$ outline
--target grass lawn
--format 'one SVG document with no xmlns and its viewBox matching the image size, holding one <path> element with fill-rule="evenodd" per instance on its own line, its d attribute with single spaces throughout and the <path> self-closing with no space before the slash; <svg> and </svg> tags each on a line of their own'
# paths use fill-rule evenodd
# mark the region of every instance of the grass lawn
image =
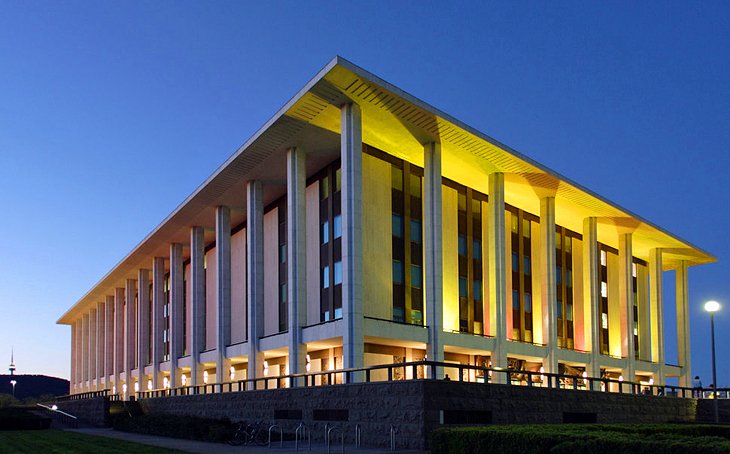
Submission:
<svg viewBox="0 0 730 454">
<path fill-rule="evenodd" d="M 35 454 L 42 453 L 125 453 L 142 453 L 180 452 L 152 446 L 134 443 L 108 438 L 55 430 L 35 430 L 33 431 L 0 431 L 0 453 L 31 453 Z"/>
</svg>

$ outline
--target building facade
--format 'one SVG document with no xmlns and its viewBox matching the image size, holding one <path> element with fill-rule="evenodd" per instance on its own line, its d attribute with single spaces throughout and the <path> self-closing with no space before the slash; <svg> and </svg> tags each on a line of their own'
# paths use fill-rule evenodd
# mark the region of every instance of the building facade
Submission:
<svg viewBox="0 0 730 454">
<path fill-rule="evenodd" d="M 71 326 L 71 393 L 108 389 L 127 397 L 137 391 L 423 360 L 600 377 L 660 384 L 671 376 L 690 386 L 690 360 L 687 268 L 716 260 L 707 253 L 452 118 L 338 56 L 332 61 L 148 236 L 58 320 Z M 676 310 L 678 347 L 679 365 L 665 365 L 663 310 Z M 674 307 L 665 307 L 662 286 L 667 271 L 675 271 Z M 466 380 L 486 381 L 484 374 L 473 370 Z M 397 379 L 428 373 L 420 369 Z"/>
</svg>

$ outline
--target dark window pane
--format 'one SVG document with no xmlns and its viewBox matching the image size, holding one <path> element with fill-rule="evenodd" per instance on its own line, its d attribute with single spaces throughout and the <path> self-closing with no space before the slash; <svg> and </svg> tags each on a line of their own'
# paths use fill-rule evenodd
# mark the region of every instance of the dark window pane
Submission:
<svg viewBox="0 0 730 454">
<path fill-rule="evenodd" d="M 342 284 L 342 261 L 338 261 L 334 263 L 334 284 L 337 285 Z"/>
<path fill-rule="evenodd" d="M 474 260 L 481 260 L 481 241 L 475 240 L 473 240 L 472 251 L 472 255 Z"/>
<path fill-rule="evenodd" d="M 336 215 L 333 220 L 333 238 L 336 239 L 341 237 L 342 235 L 341 215 Z"/>
<path fill-rule="evenodd" d="M 411 242 L 417 243 L 421 243 L 422 239 L 421 232 L 421 221 L 411 219 L 410 224 L 410 238 Z"/>
<path fill-rule="evenodd" d="M 392 264 L 392 271 L 393 283 L 402 285 L 404 282 L 404 271 L 402 262 L 394 260 Z"/>
<path fill-rule="evenodd" d="M 458 240 L 458 254 L 465 257 L 467 256 L 467 239 L 465 235 L 459 235 Z"/>
<path fill-rule="evenodd" d="M 468 281 L 466 277 L 459 277 L 459 296 L 462 297 L 467 297 L 468 295 Z"/>
<path fill-rule="evenodd" d="M 392 233 L 394 237 L 403 238 L 404 234 L 403 217 L 397 214 L 392 214 Z"/>
</svg>

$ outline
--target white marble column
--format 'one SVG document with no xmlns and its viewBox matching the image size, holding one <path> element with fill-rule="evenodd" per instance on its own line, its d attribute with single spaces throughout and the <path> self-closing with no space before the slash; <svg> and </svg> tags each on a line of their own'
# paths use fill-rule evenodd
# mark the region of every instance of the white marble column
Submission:
<svg viewBox="0 0 730 454">
<path fill-rule="evenodd" d="M 443 252 L 442 201 L 441 143 L 432 142 L 424 145 L 424 208 L 425 268 L 425 287 L 426 321 L 428 328 L 428 337 L 427 354 L 430 361 L 443 362 L 444 357 L 442 336 L 443 330 Z M 444 370 L 438 369 L 434 378 L 442 378 Z"/>
<path fill-rule="evenodd" d="M 204 257 L 205 259 L 204 231 L 203 227 L 197 226 L 191 227 L 191 255 L 190 268 L 192 317 L 191 324 L 191 350 L 190 354 L 191 362 L 190 384 L 194 386 L 203 384 L 203 371 L 200 362 L 200 354 L 204 348 L 205 342 L 206 293 L 205 288 L 205 278 Z"/>
<path fill-rule="evenodd" d="M 170 388 L 179 387 L 181 384 L 178 372 L 178 359 L 182 356 L 183 350 L 183 308 L 184 310 L 183 301 L 184 294 L 183 281 L 183 267 L 182 244 L 178 243 L 172 243 L 170 249 L 170 309 L 171 313 L 170 346 Z"/>
<path fill-rule="evenodd" d="M 632 273 L 633 267 L 632 237 L 631 233 L 621 233 L 619 236 L 619 293 L 620 315 L 621 323 L 620 327 L 621 335 L 621 355 L 626 358 L 626 366 L 623 371 L 624 379 L 628 381 L 635 381 L 635 351 L 633 331 L 634 324 L 633 315 L 633 288 L 632 283 L 633 277 Z"/>
<path fill-rule="evenodd" d="M 136 353 L 135 348 L 136 342 L 136 307 L 137 283 L 136 279 L 127 279 L 125 283 L 126 319 L 126 339 L 125 360 L 124 367 L 127 387 L 123 397 L 127 400 L 133 391 L 133 386 L 134 380 L 132 372 L 136 365 Z"/>
<path fill-rule="evenodd" d="M 88 386 L 89 376 L 89 314 L 87 313 L 81 317 L 81 368 L 82 375 L 81 379 L 82 389 L 85 392 L 89 390 Z"/>
<path fill-rule="evenodd" d="M 543 341 L 546 345 L 547 354 L 544 363 L 544 371 L 550 373 L 558 373 L 558 355 L 557 322 L 556 255 L 555 197 L 541 197 L 540 204 L 540 248 L 541 286 Z"/>
<path fill-rule="evenodd" d="M 264 299 L 264 284 L 263 243 L 263 189 L 260 181 L 248 181 L 247 186 L 247 227 L 246 231 L 247 239 L 247 294 L 248 372 L 247 379 L 255 379 L 263 375 L 263 355 L 259 347 L 259 340 L 263 333 L 264 317 L 263 309 Z"/>
<path fill-rule="evenodd" d="M 124 365 L 125 359 L 124 357 L 125 347 L 124 343 L 125 339 L 125 303 L 124 299 L 125 295 L 125 288 L 115 288 L 114 297 L 114 384 L 117 394 L 122 392 L 121 374 L 124 370 Z"/>
<path fill-rule="evenodd" d="M 363 300 L 363 242 L 362 221 L 363 217 L 362 198 L 362 124 L 360 107 L 354 103 L 342 105 L 341 112 L 341 163 L 342 185 L 341 195 L 342 211 L 342 259 L 343 273 L 342 296 L 344 329 L 343 336 L 343 358 L 344 368 L 358 368 L 364 366 Z"/>
<path fill-rule="evenodd" d="M 150 294 L 149 290 L 150 280 L 150 271 L 147 269 L 138 269 L 138 297 L 137 320 L 137 357 L 138 379 L 140 392 L 146 390 L 145 367 L 149 362 L 150 316 Z"/>
<path fill-rule="evenodd" d="M 97 380 L 96 367 L 96 347 L 97 339 L 96 320 L 97 316 L 95 307 L 89 310 L 89 334 L 88 357 L 88 366 L 89 370 L 88 375 L 89 384 L 88 388 L 91 392 L 97 390 L 95 380 Z"/>
<path fill-rule="evenodd" d="M 217 326 L 216 345 L 216 383 L 222 383 L 230 380 L 229 368 L 230 364 L 226 354 L 226 348 L 231 342 L 231 240 L 230 209 L 225 206 L 217 206 L 216 211 L 216 289 Z"/>
<path fill-rule="evenodd" d="M 105 389 L 107 380 L 106 367 L 106 353 L 106 329 L 105 322 L 106 306 L 104 302 L 98 302 L 96 312 L 96 364 L 97 390 L 101 390 Z"/>
<path fill-rule="evenodd" d="M 676 294 L 676 317 L 677 329 L 678 351 L 678 361 L 681 368 L 679 380 L 681 386 L 691 387 L 692 383 L 690 349 L 689 311 L 688 276 L 688 269 L 686 261 L 681 261 L 675 272 L 676 284 L 675 288 Z"/>
<path fill-rule="evenodd" d="M 651 358 L 652 362 L 656 363 L 657 371 L 657 384 L 664 384 L 664 368 L 665 362 L 664 347 L 663 324 L 663 275 L 662 250 L 659 248 L 650 249 L 649 269 L 650 279 L 650 309 L 651 331 Z"/>
<path fill-rule="evenodd" d="M 306 184 L 306 163 L 304 150 L 298 148 L 290 148 L 287 153 L 287 264 L 288 330 L 289 374 L 305 373 L 307 348 L 302 342 L 301 328 L 306 322 L 306 270 L 306 196 L 305 192 Z"/>
<path fill-rule="evenodd" d="M 115 331 L 115 296 L 107 295 L 105 298 L 105 320 L 104 324 L 105 330 L 105 352 L 104 356 L 105 384 L 105 389 L 111 390 L 113 385 L 113 381 L 116 374 L 115 357 L 115 344 L 116 340 Z"/>
<path fill-rule="evenodd" d="M 495 172 L 489 174 L 488 185 L 489 194 L 488 207 L 488 259 L 489 295 L 495 306 L 494 317 L 495 322 L 494 331 L 494 350 L 491 357 L 492 368 L 507 368 L 507 337 L 508 333 L 507 320 L 507 297 L 505 259 L 506 261 L 505 225 L 504 173 Z M 492 378 L 495 383 L 506 383 L 506 377 L 502 374 L 496 373 Z"/>
<path fill-rule="evenodd" d="M 583 220 L 583 268 L 584 310 L 587 315 L 584 319 L 586 333 L 586 339 L 590 338 L 590 362 L 587 366 L 587 374 L 591 377 L 600 378 L 600 372 L 600 312 L 599 308 L 600 300 L 599 271 L 598 267 L 597 218 L 589 217 Z M 597 381 L 594 385 L 594 389 L 600 389 Z"/>
<path fill-rule="evenodd" d="M 77 361 L 78 357 L 77 350 L 77 323 L 72 321 L 71 326 L 71 371 L 70 373 L 71 391 L 72 394 L 78 393 L 78 381 L 79 383 L 78 374 L 78 365 Z"/>
<path fill-rule="evenodd" d="M 165 319 L 164 315 L 165 295 L 164 283 L 165 277 L 165 261 L 164 257 L 156 257 L 153 259 L 152 282 L 153 287 L 152 296 L 152 315 L 153 319 L 152 324 L 152 352 L 151 363 L 153 368 L 152 377 L 152 385 L 153 389 L 161 389 L 163 384 L 160 371 L 160 364 L 163 360 Z"/>
</svg>

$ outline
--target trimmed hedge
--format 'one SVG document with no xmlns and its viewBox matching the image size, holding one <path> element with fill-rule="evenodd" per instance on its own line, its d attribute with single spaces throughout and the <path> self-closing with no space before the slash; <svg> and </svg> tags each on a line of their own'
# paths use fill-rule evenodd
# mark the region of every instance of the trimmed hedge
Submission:
<svg viewBox="0 0 730 454">
<path fill-rule="evenodd" d="M 31 413 L 25 409 L 9 407 L 0 409 L 0 430 L 48 430 L 51 424 L 51 419 L 46 417 L 42 417 Z"/>
<path fill-rule="evenodd" d="M 230 439 L 235 431 L 235 426 L 227 419 L 212 419 L 189 416 L 167 415 L 141 415 L 132 417 L 116 418 L 113 424 L 115 430 L 168 437 L 215 442 L 224 442 Z"/>
<path fill-rule="evenodd" d="M 574 454 L 578 452 L 589 452 L 593 454 L 614 454 L 624 452 L 653 454 L 658 453 L 730 453 L 730 426 L 656 424 L 638 425 L 592 425 L 566 424 L 564 425 L 520 425 L 476 427 L 442 428 L 430 433 L 429 444 L 432 453 L 477 453 L 481 452 L 498 453 L 541 453 Z"/>
</svg>

